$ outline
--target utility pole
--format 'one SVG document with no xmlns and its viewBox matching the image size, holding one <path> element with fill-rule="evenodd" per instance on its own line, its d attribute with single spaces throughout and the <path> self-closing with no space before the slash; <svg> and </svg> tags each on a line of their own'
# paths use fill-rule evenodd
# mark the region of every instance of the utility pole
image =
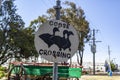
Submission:
<svg viewBox="0 0 120 80">
<path fill-rule="evenodd" d="M 108 44 L 108 49 L 109 61 L 110 63 L 110 48 Z"/>
<path fill-rule="evenodd" d="M 93 54 L 93 75 L 95 75 L 95 59 L 96 47 L 96 42 L 102 42 L 100 41 L 96 41 L 95 38 L 95 31 L 97 30 L 93 29 L 92 37 L 93 35 L 92 40 L 91 51 Z"/>
<path fill-rule="evenodd" d="M 60 0 L 57 0 L 56 2 L 56 6 L 54 6 L 54 8 L 56 11 L 56 20 L 60 20 L 60 9 L 62 8 L 60 4 Z M 57 64 L 58 66 L 57 62 L 54 62 L 53 69 L 53 80 L 58 80 L 58 67 Z"/>
<path fill-rule="evenodd" d="M 93 54 L 93 75 L 95 75 L 95 56 L 96 50 L 95 37 L 95 29 L 93 29 L 93 40 L 92 38 L 93 42 L 92 41 L 93 44 L 91 46 L 91 50 Z"/>
<path fill-rule="evenodd" d="M 2 0 L 0 0 L 0 7 L 1 9 L 2 1 Z"/>
<path fill-rule="evenodd" d="M 110 57 L 111 53 L 110 55 L 110 47 L 108 45 L 108 49 L 109 61 L 109 76 L 112 76 L 112 72 L 111 68 Z"/>
<path fill-rule="evenodd" d="M 108 44 L 108 50 L 109 62 L 110 72 L 111 70 L 110 59 L 110 54 L 111 56 L 110 52 L 110 48 Z"/>
</svg>

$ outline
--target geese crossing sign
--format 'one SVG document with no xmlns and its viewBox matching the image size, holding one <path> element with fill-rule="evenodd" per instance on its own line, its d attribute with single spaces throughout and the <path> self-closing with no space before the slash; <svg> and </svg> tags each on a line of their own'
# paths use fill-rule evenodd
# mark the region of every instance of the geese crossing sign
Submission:
<svg viewBox="0 0 120 80">
<path fill-rule="evenodd" d="M 78 39 L 78 35 L 76 31 L 73 26 L 72 26 L 69 24 L 59 20 L 51 20 L 47 21 L 48 22 L 42 24 L 39 28 L 35 35 L 35 40 L 34 38 L 35 46 L 37 51 L 40 55 L 43 58 L 49 61 L 54 62 L 65 62 L 69 59 L 74 55 L 78 48 L 79 41 Z"/>
</svg>

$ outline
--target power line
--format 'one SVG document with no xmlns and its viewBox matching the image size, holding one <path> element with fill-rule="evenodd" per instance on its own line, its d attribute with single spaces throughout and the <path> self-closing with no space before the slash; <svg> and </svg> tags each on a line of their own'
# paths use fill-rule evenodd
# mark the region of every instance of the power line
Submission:
<svg viewBox="0 0 120 80">
<path fill-rule="evenodd" d="M 48 0 L 49 3 L 47 4 L 51 4 L 49 5 L 54 6 L 56 4 L 52 2 L 55 2 L 52 0 Z"/>
<path fill-rule="evenodd" d="M 43 4 L 42 5 L 47 8 L 49 7 L 47 7 L 48 5 L 46 7 L 46 2 L 45 4 L 44 0 L 41 0 L 41 1 Z"/>
<path fill-rule="evenodd" d="M 80 7 L 79 1 L 78 0 L 74 0 L 78 7 L 79 6 Z"/>
<path fill-rule="evenodd" d="M 52 4 L 50 5 L 55 5 L 55 2 L 57 1 L 53 0 L 47 0 Z"/>
<path fill-rule="evenodd" d="M 49 1 L 43 0 L 42 1 L 42 2 L 47 9 L 50 7 L 51 7 L 49 3 L 45 3 Z"/>
</svg>

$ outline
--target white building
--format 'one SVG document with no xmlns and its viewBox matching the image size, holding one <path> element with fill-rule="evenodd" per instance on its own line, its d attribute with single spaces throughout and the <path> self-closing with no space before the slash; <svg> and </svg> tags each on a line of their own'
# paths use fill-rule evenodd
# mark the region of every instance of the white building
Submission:
<svg viewBox="0 0 120 80">
<path fill-rule="evenodd" d="M 92 72 L 93 70 L 93 63 L 91 62 L 83 62 L 83 71 L 87 71 Z M 95 71 L 98 72 L 105 72 L 105 66 L 104 65 L 105 63 L 96 62 L 95 65 Z M 79 66 L 77 62 L 72 62 L 72 66 L 75 67 Z"/>
</svg>

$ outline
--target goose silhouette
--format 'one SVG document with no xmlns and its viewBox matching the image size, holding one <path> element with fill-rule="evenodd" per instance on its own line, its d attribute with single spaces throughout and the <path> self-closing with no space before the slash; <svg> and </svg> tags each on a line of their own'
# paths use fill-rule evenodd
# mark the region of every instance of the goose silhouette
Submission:
<svg viewBox="0 0 120 80">
<path fill-rule="evenodd" d="M 71 48 L 71 43 L 69 39 L 70 34 L 71 35 L 74 35 L 72 31 L 64 30 L 63 33 L 63 37 L 55 35 L 55 32 L 59 31 L 59 29 L 55 27 L 53 30 L 53 34 L 52 35 L 48 33 L 42 34 L 38 36 L 48 45 L 48 48 L 52 46 L 53 44 L 57 45 L 60 51 L 63 49 L 64 50 L 66 50 L 68 47 L 70 52 L 71 50 L 70 46 Z M 65 35 L 67 35 L 67 38 L 65 38 Z"/>
<path fill-rule="evenodd" d="M 42 34 L 38 36 L 48 45 L 48 48 L 52 45 L 54 44 L 52 40 L 51 42 L 52 39 L 51 38 L 55 36 L 55 32 L 59 31 L 59 29 L 55 27 L 53 30 L 53 34 L 52 35 L 48 33 Z"/>
<path fill-rule="evenodd" d="M 71 50 L 70 46 L 71 48 L 71 43 L 69 39 L 70 34 L 71 35 L 74 35 L 72 31 L 68 31 L 70 32 L 67 32 L 67 38 L 65 39 L 66 41 L 65 40 L 66 44 L 63 45 L 63 49 L 65 50 L 65 49 L 69 48 L 69 51 L 71 51 Z"/>
<path fill-rule="evenodd" d="M 63 33 L 63 37 L 59 36 L 53 36 L 51 39 L 52 43 L 53 43 L 58 46 L 60 51 L 62 50 L 62 46 L 65 44 L 66 44 L 65 34 L 69 32 L 66 30 L 64 30 Z"/>
<path fill-rule="evenodd" d="M 54 41 L 52 42 L 58 46 L 60 51 L 63 49 L 64 50 L 66 50 L 68 47 L 70 52 L 71 50 L 70 46 L 71 48 L 71 43 L 69 39 L 70 34 L 71 35 L 74 35 L 73 32 L 65 30 L 63 32 L 63 37 L 57 36 L 53 36 L 55 37 L 51 38 L 51 41 Z M 67 38 L 65 38 L 65 34 L 67 34 Z"/>
</svg>

